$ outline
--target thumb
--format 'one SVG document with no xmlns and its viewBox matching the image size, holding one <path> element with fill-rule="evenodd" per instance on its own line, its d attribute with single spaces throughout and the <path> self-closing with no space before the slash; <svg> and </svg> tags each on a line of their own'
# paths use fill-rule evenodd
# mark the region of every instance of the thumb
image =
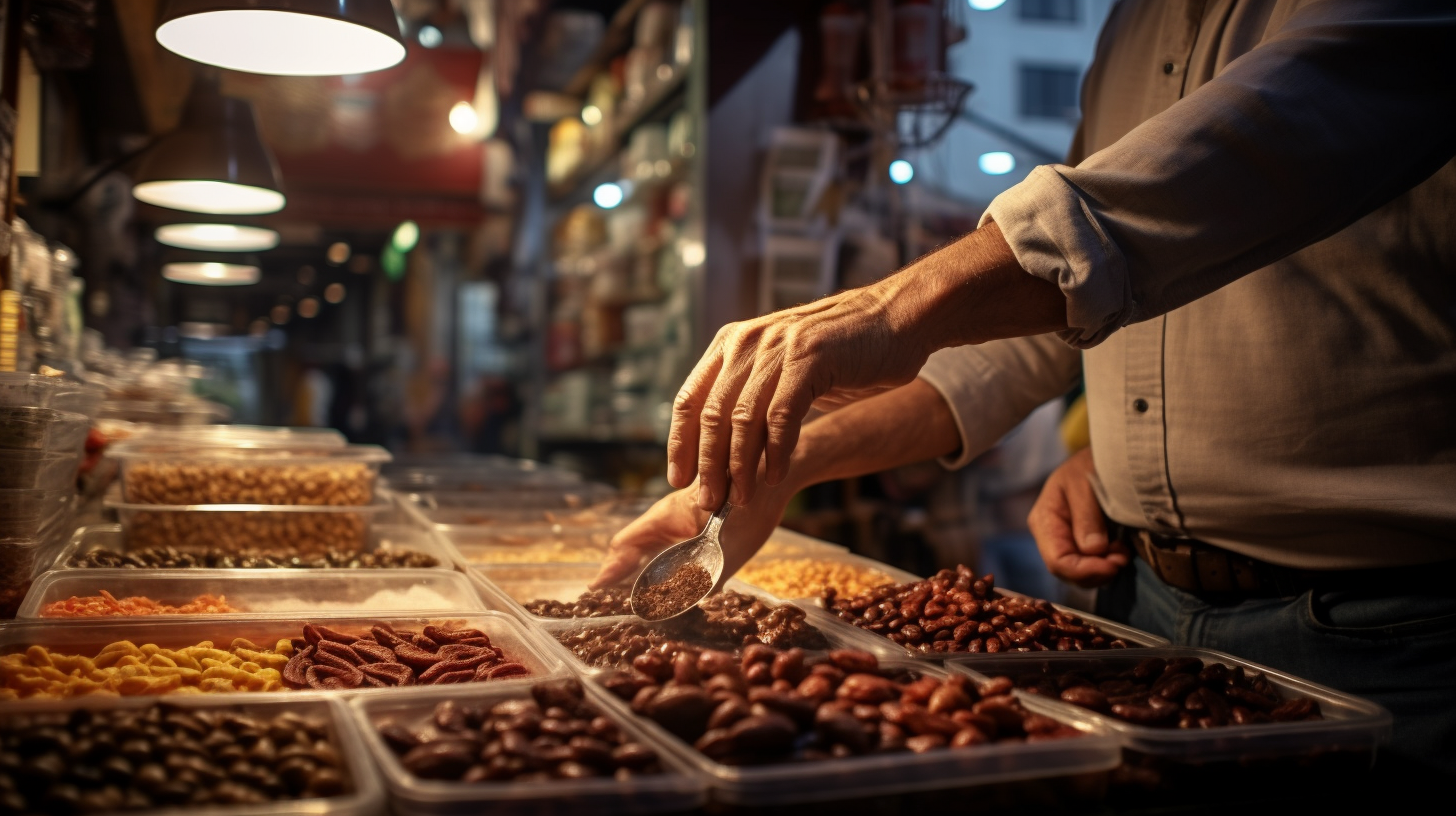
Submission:
<svg viewBox="0 0 1456 816">
<path fill-rule="evenodd" d="M 1107 555 L 1111 549 L 1105 520 L 1101 507 L 1089 481 L 1085 479 L 1073 479 L 1068 486 L 1066 493 L 1073 537 L 1079 551 L 1084 555 L 1101 556 Z"/>
</svg>

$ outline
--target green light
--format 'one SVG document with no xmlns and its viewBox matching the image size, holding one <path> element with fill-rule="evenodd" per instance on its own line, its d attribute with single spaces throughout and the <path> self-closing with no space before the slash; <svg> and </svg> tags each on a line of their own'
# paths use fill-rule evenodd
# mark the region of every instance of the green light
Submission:
<svg viewBox="0 0 1456 816">
<path fill-rule="evenodd" d="M 403 278 L 406 270 L 406 259 L 404 253 L 395 248 L 395 244 L 391 243 L 385 247 L 381 254 L 380 263 L 388 280 L 397 282 Z"/>
<path fill-rule="evenodd" d="M 400 253 L 408 253 L 417 245 L 420 235 L 419 226 L 412 220 L 406 220 L 398 226 L 392 235 L 390 246 Z"/>
</svg>

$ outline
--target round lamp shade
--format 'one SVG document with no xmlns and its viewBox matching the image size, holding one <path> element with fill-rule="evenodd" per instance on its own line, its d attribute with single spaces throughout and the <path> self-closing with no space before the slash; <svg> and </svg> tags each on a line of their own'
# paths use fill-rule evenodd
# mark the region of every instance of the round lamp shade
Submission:
<svg viewBox="0 0 1456 816">
<path fill-rule="evenodd" d="M 186 58 L 232 70 L 273 75 L 314 76 L 357 74 L 388 68 L 404 60 L 406 50 L 390 0 L 170 0 L 155 34 L 160 45 Z"/>
<path fill-rule="evenodd" d="M 261 269 L 256 265 L 213 262 L 173 262 L 164 265 L 162 271 L 163 277 L 173 282 L 217 286 L 234 286 L 255 284 L 261 279 Z"/>
<path fill-rule="evenodd" d="M 258 227 L 226 224 L 204 223 L 179 223 L 159 226 L 155 234 L 157 241 L 165 245 L 187 249 L 232 252 L 251 252 L 268 250 L 278 246 L 279 234 L 274 230 Z"/>
<path fill-rule="evenodd" d="M 259 135 L 251 104 L 246 100 L 221 96 L 216 79 L 198 78 L 190 94 L 179 127 L 150 149 L 139 167 L 133 192 L 140 201 L 162 207 L 209 214 L 256 214 L 276 212 L 285 206 L 277 165 Z"/>
</svg>

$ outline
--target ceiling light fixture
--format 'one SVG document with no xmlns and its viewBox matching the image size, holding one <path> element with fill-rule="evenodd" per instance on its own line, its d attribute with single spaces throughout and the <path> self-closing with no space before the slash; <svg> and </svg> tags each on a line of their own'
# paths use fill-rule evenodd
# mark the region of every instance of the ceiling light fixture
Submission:
<svg viewBox="0 0 1456 816">
<path fill-rule="evenodd" d="M 218 77 L 197 77 L 183 112 L 181 124 L 149 150 L 138 169 L 133 194 L 137 199 L 156 206 L 215 215 L 259 214 L 280 211 L 285 203 L 276 162 L 260 138 L 250 102 L 221 95 Z"/>
<path fill-rule="evenodd" d="M 196 223 L 182 223 L 159 226 L 155 233 L 156 240 L 165 245 L 187 249 L 232 252 L 244 252 L 263 251 L 275 248 L 280 240 L 278 232 L 267 228 L 224 224 Z"/>
<path fill-rule="evenodd" d="M 261 74 L 312 76 L 360 74 L 388 68 L 402 62 L 407 52 L 391 0 L 170 0 L 155 34 L 159 43 L 171 51 L 192 60 L 228 69 Z"/>
<path fill-rule="evenodd" d="M 172 282 L 202 285 L 221 286 L 235 286 L 256 284 L 261 279 L 261 271 L 258 266 L 241 264 L 210 262 L 175 262 L 164 264 L 162 271 L 163 277 Z"/>
</svg>

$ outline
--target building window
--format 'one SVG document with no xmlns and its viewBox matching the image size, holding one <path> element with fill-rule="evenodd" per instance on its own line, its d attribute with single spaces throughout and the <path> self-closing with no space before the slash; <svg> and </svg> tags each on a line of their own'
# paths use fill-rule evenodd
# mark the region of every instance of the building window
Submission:
<svg viewBox="0 0 1456 816">
<path fill-rule="evenodd" d="M 1078 69 L 1064 66 L 1022 65 L 1019 69 L 1020 101 L 1020 115 L 1025 118 L 1055 119 L 1065 121 L 1076 121 L 1079 117 L 1079 91 L 1080 77 Z"/>
<path fill-rule="evenodd" d="M 1019 9 L 1019 17 L 1023 20 L 1044 22 L 1077 23 L 1079 16 L 1078 6 L 1081 0 L 1020 0 Z"/>
</svg>

